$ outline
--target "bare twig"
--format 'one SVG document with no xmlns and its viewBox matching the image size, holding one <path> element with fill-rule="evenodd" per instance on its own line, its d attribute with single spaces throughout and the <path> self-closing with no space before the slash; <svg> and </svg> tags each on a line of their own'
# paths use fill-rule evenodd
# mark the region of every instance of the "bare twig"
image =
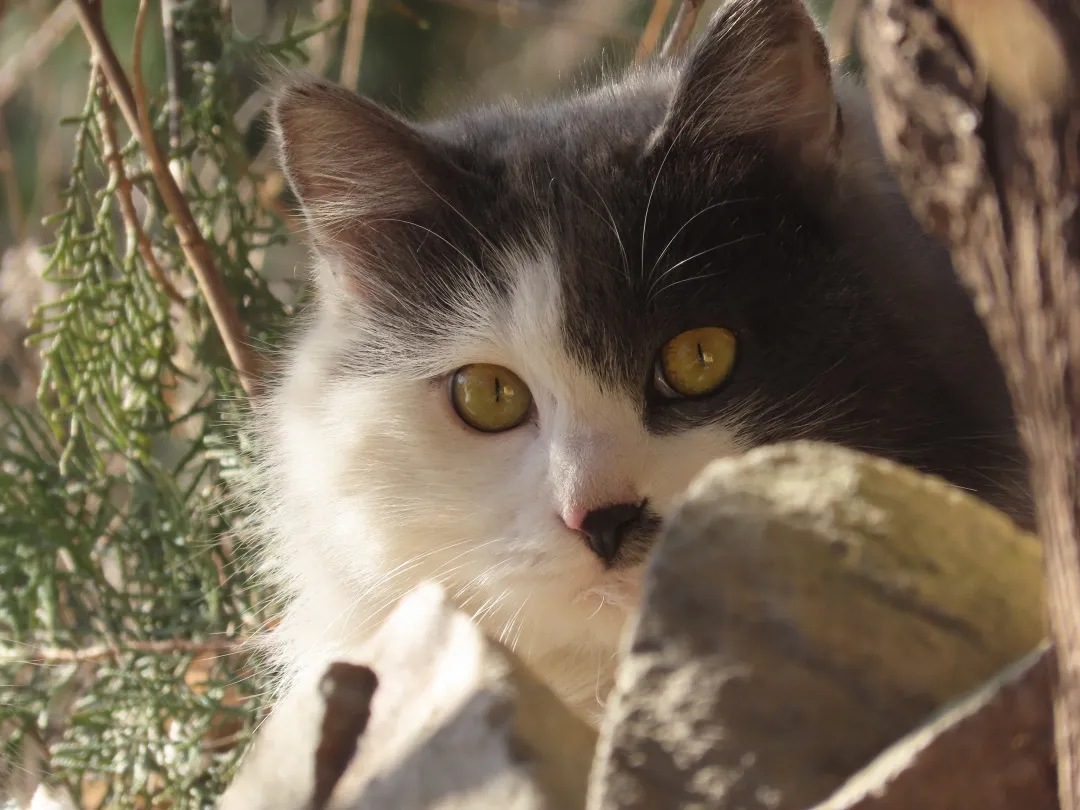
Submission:
<svg viewBox="0 0 1080 810">
<path fill-rule="evenodd" d="M 1067 102 L 1072 82 L 1068 53 L 1039 4 L 1023 0 L 936 0 L 936 6 L 963 35 L 978 68 L 986 75 L 994 90 L 1009 106 L 1018 111 L 1044 104 L 1057 107 Z"/>
<path fill-rule="evenodd" d="M 15 160 L 6 125 L 1 113 L 0 115 L 0 172 L 3 176 L 4 195 L 11 221 L 13 234 L 15 243 L 21 243 L 27 236 L 27 224 L 15 167 Z"/>
<path fill-rule="evenodd" d="M 155 139 L 145 102 L 146 95 L 140 71 L 141 41 L 148 5 L 147 0 L 141 0 L 136 21 L 135 54 L 133 69 L 139 102 L 102 25 L 97 4 L 89 0 L 75 0 L 80 24 L 100 63 L 119 108 L 132 132 L 136 135 L 147 157 L 156 186 L 171 216 L 181 246 L 207 303 L 216 326 L 245 391 L 250 396 L 257 392 L 259 383 L 258 359 L 245 342 L 246 329 L 226 289 L 209 248 L 202 236 L 187 203 L 165 161 Z"/>
<path fill-rule="evenodd" d="M 76 7 L 73 0 L 63 0 L 45 21 L 30 37 L 25 43 L 0 69 L 0 107 L 4 104 L 22 85 L 31 74 L 35 72 L 75 25 L 76 19 Z"/>
<path fill-rule="evenodd" d="M 276 168 L 266 167 L 266 175 L 262 183 L 257 183 L 257 197 L 263 208 L 278 218 L 291 230 L 296 231 L 299 225 L 280 201 L 280 193 L 284 186 L 284 179 Z M 326 28 L 312 41 L 307 69 L 317 75 L 323 75 L 335 45 L 334 29 Z M 247 131 L 269 100 L 269 92 L 263 87 L 251 93 L 233 118 L 238 131 Z M 341 13 L 341 0 L 322 0 L 315 5 L 315 16 L 322 23 L 328 23 Z M 270 161 L 273 150 L 273 143 L 270 139 L 242 171 L 247 174 L 251 169 L 260 173 Z"/>
<path fill-rule="evenodd" d="M 41 361 L 39 348 L 25 342 L 29 331 L 27 325 L 37 307 L 56 299 L 60 291 L 43 277 L 47 262 L 39 244 L 31 236 L 0 253 L 0 353 L 11 375 L 0 387 L 0 394 L 9 401 L 28 406 L 36 400 L 36 390 L 40 381 Z"/>
<path fill-rule="evenodd" d="M 635 61 L 641 62 L 653 54 L 659 41 L 662 29 L 670 14 L 672 0 L 656 0 L 651 11 L 640 41 L 635 54 Z"/>
<path fill-rule="evenodd" d="M 96 66 L 91 81 L 98 83 L 98 122 L 101 130 L 104 149 L 103 158 L 109 170 L 110 184 L 115 190 L 126 232 L 126 239 L 129 249 L 137 250 L 156 282 L 161 285 L 169 299 L 183 307 L 186 303 L 183 297 L 169 280 L 154 253 L 150 240 L 140 225 L 133 199 L 133 186 L 125 171 L 117 140 L 112 118 L 112 102 L 103 77 Z"/>
<path fill-rule="evenodd" d="M 553 10 L 547 6 L 523 0 L 518 0 L 514 5 L 513 21 L 532 24 L 573 29 L 578 33 L 609 37 L 634 42 L 639 36 L 637 27 L 622 25 L 615 25 Z M 490 0 L 436 0 L 437 2 L 475 12 L 501 18 L 505 22 L 509 22 L 499 4 Z"/>
<path fill-rule="evenodd" d="M 538 3 L 519 0 L 514 3 L 513 23 L 569 28 L 580 32 L 627 41 L 638 40 L 637 28 L 625 25 L 614 25 L 551 9 Z M 241 105 L 234 118 L 238 130 L 245 131 L 269 101 L 269 93 L 261 88 L 253 92 Z M 506 24 L 510 23 L 497 0 L 435 0 L 440 3 L 476 13 L 497 17 Z M 332 38 L 329 32 L 323 32 L 312 46 L 312 56 L 307 65 L 309 72 L 322 75 L 332 51 Z M 316 6 L 315 12 L 318 19 L 324 22 L 336 16 L 339 7 L 335 0 L 324 0 Z M 262 167 L 268 160 L 272 151 L 269 146 L 263 148 L 252 162 L 253 166 Z M 340 77 L 342 82 L 351 87 L 346 81 L 347 77 L 343 72 Z"/>
<path fill-rule="evenodd" d="M 685 50 L 705 0 L 683 0 L 669 34 L 661 52 L 662 58 L 669 59 Z"/>
<path fill-rule="evenodd" d="M 308 63 L 308 69 L 320 75 L 324 73 L 332 55 L 337 51 L 338 35 L 340 31 L 340 26 L 331 26 L 327 24 L 341 16 L 344 0 L 318 0 L 314 5 L 314 15 L 322 30 L 310 40 Z"/>
<path fill-rule="evenodd" d="M 246 640 L 218 638 L 201 641 L 186 639 L 174 639 L 158 641 L 134 641 L 115 646 L 104 644 L 78 649 L 44 647 L 0 648 L 0 663 L 23 663 L 46 664 L 81 663 L 104 661 L 126 653 L 138 653 L 158 655 L 176 654 L 197 655 L 224 655 L 237 652 L 244 646 Z"/>
<path fill-rule="evenodd" d="M 861 0 L 835 0 L 828 21 L 826 37 L 830 61 L 841 62 L 850 56 L 858 10 Z"/>
<path fill-rule="evenodd" d="M 182 113 L 180 77 L 181 62 L 178 43 L 175 33 L 175 0 L 161 0 L 161 10 L 165 50 L 165 59 L 167 78 L 169 125 L 169 144 L 172 151 L 179 149 L 181 142 L 181 129 Z"/>
<path fill-rule="evenodd" d="M 182 144 L 182 124 L 183 112 L 182 105 L 183 89 L 181 85 L 181 64 L 180 43 L 176 40 L 175 25 L 175 0 L 161 0 L 161 13 L 165 50 L 166 84 L 168 96 L 169 138 L 169 150 L 174 156 Z M 179 187 L 183 190 L 184 180 L 178 161 L 171 160 L 170 167 Z"/>
<path fill-rule="evenodd" d="M 338 662 L 330 665 L 320 685 L 324 701 L 324 714 L 319 742 L 315 754 L 315 782 L 309 810 L 324 810 L 333 792 L 356 752 L 359 739 L 364 732 L 370 719 L 372 698 L 378 686 L 378 679 L 374 671 L 365 666 Z"/>
<path fill-rule="evenodd" d="M 262 207 L 276 216 L 292 231 L 297 231 L 301 229 L 301 225 L 280 200 L 280 196 L 285 186 L 285 180 L 281 172 L 276 170 L 268 173 L 258 185 L 256 193 Z"/>
<path fill-rule="evenodd" d="M 306 69 L 316 75 L 323 75 L 335 45 L 334 29 L 330 27 L 322 31 L 312 39 Z M 238 131 L 246 132 L 252 123 L 265 107 L 270 97 L 269 91 L 263 87 L 253 91 L 240 106 L 233 119 Z M 341 0 L 322 0 L 315 4 L 314 14 L 317 20 L 324 24 L 337 17 L 341 9 Z M 266 146 L 251 163 L 256 166 L 269 155 L 270 150 Z"/>
<path fill-rule="evenodd" d="M 351 89 L 355 89 L 359 79 L 367 17 L 368 16 L 369 0 L 352 0 L 347 28 L 345 45 L 339 79 L 341 84 Z"/>
</svg>

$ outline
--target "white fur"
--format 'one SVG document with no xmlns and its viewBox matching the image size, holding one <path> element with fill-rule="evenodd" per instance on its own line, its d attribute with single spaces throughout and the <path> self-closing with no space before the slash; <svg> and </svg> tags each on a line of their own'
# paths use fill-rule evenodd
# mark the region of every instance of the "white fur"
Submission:
<svg viewBox="0 0 1080 810">
<path fill-rule="evenodd" d="M 492 635 L 514 649 L 572 705 L 594 720 L 610 685 L 615 652 L 623 624 L 638 599 L 641 570 L 608 571 L 560 516 L 571 511 L 642 498 L 664 516 L 692 478 L 712 459 L 740 450 L 734 432 L 717 427 L 695 429 L 668 438 L 648 434 L 632 401 L 607 390 L 562 348 L 560 286 L 549 253 L 532 249 L 504 257 L 517 282 L 509 311 L 478 294 L 461 295 L 460 323 L 449 343 L 427 357 L 403 359 L 401 376 L 368 381 L 355 377 L 329 384 L 327 370 L 341 341 L 342 319 L 318 318 L 293 356 L 281 389 L 263 410 L 265 453 L 258 470 L 266 561 L 291 598 L 274 637 L 278 659 L 293 677 L 359 642 L 373 630 L 400 596 L 423 579 L 443 582 L 454 601 Z M 445 387 L 415 374 L 417 364 L 441 375 L 472 362 L 498 363 L 515 371 L 531 387 L 539 419 L 503 434 L 481 434 L 465 426 L 452 410 Z M 364 314 L 353 312 L 351 328 L 364 328 Z"/>
</svg>

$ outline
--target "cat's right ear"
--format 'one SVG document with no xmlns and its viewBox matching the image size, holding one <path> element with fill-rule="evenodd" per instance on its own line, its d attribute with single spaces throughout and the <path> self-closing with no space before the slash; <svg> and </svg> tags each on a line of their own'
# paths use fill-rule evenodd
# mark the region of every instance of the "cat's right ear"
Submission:
<svg viewBox="0 0 1080 810">
<path fill-rule="evenodd" d="M 307 78 L 284 84 L 275 95 L 272 114 L 282 169 L 303 210 L 314 247 L 325 256 L 349 260 L 370 258 L 383 245 L 392 244 L 394 234 L 416 217 L 440 204 L 440 190 L 449 168 L 422 134 L 394 114 L 358 94 L 319 79 Z"/>
<path fill-rule="evenodd" d="M 724 0 L 683 65 L 668 116 L 657 140 L 660 148 L 678 138 L 707 147 L 733 138 L 754 137 L 769 145 L 794 171 L 827 171 L 839 156 L 842 129 L 825 43 L 803 0 Z"/>
</svg>

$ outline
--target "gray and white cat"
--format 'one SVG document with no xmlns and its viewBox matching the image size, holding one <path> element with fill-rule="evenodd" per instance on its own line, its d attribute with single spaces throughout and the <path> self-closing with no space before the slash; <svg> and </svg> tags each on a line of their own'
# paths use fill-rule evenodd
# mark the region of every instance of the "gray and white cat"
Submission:
<svg viewBox="0 0 1080 810">
<path fill-rule="evenodd" d="M 692 478 L 711 460 L 781 439 L 812 438 L 864 449 L 944 476 L 1029 522 L 1026 479 L 1005 388 L 984 333 L 944 254 L 913 223 L 882 162 L 863 88 L 829 70 L 822 40 L 800 0 L 730 0 L 686 59 L 633 70 L 623 80 L 535 107 L 490 107 L 432 123 L 413 124 L 346 90 L 314 79 L 293 79 L 280 89 L 273 108 L 282 164 L 307 219 L 318 295 L 273 391 L 255 411 L 259 454 L 255 477 L 263 557 L 288 603 L 272 640 L 287 681 L 364 639 L 402 594 L 422 579 L 437 580 L 492 635 L 513 647 L 574 706 L 594 718 L 609 686 L 619 632 L 638 597 L 642 565 L 663 519 Z"/>
</svg>

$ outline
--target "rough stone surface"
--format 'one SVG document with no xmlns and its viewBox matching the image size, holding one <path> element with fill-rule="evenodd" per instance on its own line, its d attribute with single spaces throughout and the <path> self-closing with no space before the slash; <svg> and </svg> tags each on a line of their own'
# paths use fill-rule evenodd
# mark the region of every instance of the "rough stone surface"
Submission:
<svg viewBox="0 0 1080 810">
<path fill-rule="evenodd" d="M 803 810 L 829 797 L 845 780 L 947 702 L 968 693 L 1035 648 L 1043 636 L 1040 546 L 1001 514 L 940 481 L 890 463 L 832 446 L 797 443 L 756 450 L 742 457 L 715 462 L 698 478 L 668 529 L 649 571 L 641 616 L 629 632 L 616 685 L 601 732 L 597 762 L 590 780 L 589 810 L 673 807 L 754 810 Z"/>
<path fill-rule="evenodd" d="M 995 679 L 889 749 L 830 798 L 813 810 L 1033 810 L 1058 810 L 1051 686 L 1053 661 L 1051 653 L 1045 647 L 1012 666 Z"/>
<path fill-rule="evenodd" d="M 466 616 L 450 607 L 437 585 L 423 585 L 405 598 L 372 640 L 347 661 L 371 667 L 379 679 L 370 706 L 370 716 L 356 752 L 325 806 L 331 810 L 490 810 L 573 810 L 584 806 L 588 773 L 595 745 L 595 733 L 568 709 L 505 648 L 485 638 Z M 315 679 L 298 688 L 276 710 L 254 742 L 236 778 L 222 799 L 220 810 L 305 810 L 314 792 L 315 753 L 323 723 L 323 704 Z"/>
</svg>

